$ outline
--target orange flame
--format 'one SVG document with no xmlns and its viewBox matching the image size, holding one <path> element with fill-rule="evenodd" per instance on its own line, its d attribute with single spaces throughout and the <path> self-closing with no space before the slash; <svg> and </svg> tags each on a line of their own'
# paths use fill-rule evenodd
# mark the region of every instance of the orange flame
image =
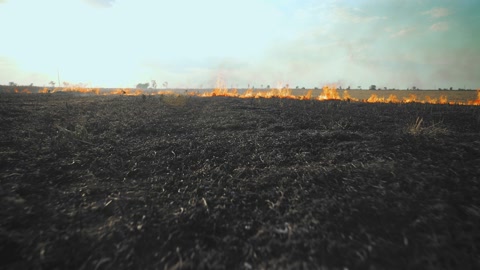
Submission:
<svg viewBox="0 0 480 270">
<path fill-rule="evenodd" d="M 312 95 L 312 90 L 308 90 L 306 94 L 303 96 L 299 96 L 299 99 L 302 100 L 310 100 Z"/>
<path fill-rule="evenodd" d="M 341 99 L 334 85 L 330 87 L 328 86 L 324 86 L 322 89 L 322 93 L 317 97 L 317 100 L 339 100 Z"/>
<path fill-rule="evenodd" d="M 425 97 L 425 101 L 421 102 L 423 103 L 438 104 L 449 104 L 448 100 L 446 96 L 443 95 L 439 97 L 438 100 L 434 98 L 431 98 L 428 96 Z"/>
<path fill-rule="evenodd" d="M 284 86 L 281 84 L 276 88 L 271 89 L 267 91 L 255 91 L 255 89 L 248 89 L 241 93 L 236 89 L 228 89 L 223 81 L 218 79 L 215 88 L 210 92 L 201 93 L 195 92 L 186 92 L 185 94 L 190 96 L 209 97 L 219 96 L 241 98 L 279 98 L 286 99 L 309 100 L 315 99 L 320 101 L 327 100 L 338 100 L 358 102 L 377 103 L 410 103 L 414 102 L 418 103 L 431 104 L 471 105 L 480 105 L 480 89 L 477 90 L 477 96 L 475 100 L 469 100 L 465 102 L 453 101 L 449 101 L 446 95 L 442 95 L 437 98 L 433 98 L 426 96 L 424 100 L 419 99 L 415 94 L 411 94 L 407 97 L 401 99 L 392 93 L 387 97 L 379 97 L 378 94 L 373 94 L 367 99 L 360 99 L 352 97 L 350 93 L 346 89 L 341 97 L 335 86 L 324 86 L 321 93 L 317 97 L 313 97 L 313 90 L 307 90 L 304 95 L 294 95 L 288 85 Z M 172 91 L 161 91 L 121 88 L 109 91 L 102 91 L 98 88 L 89 88 L 82 86 L 77 86 L 65 85 L 69 87 L 51 89 L 45 88 L 38 90 L 38 93 L 45 94 L 59 92 L 67 92 L 98 95 L 126 95 L 130 96 L 147 95 L 179 95 Z M 32 92 L 27 88 L 21 90 L 14 88 L 13 90 L 4 88 L 3 92 L 7 93 L 11 92 L 21 94 L 29 94 Z"/>
<path fill-rule="evenodd" d="M 375 94 L 372 94 L 366 101 L 370 103 L 400 103 L 400 101 L 397 97 L 396 95 L 390 94 L 388 98 L 383 97 L 379 97 Z M 405 102 L 405 99 L 404 100 Z"/>
<path fill-rule="evenodd" d="M 472 101 L 470 101 L 469 100 L 468 105 L 480 105 L 480 89 L 478 89 L 477 92 L 477 99 Z"/>
<path fill-rule="evenodd" d="M 38 91 L 40 92 L 37 93 L 46 94 L 50 92 L 48 88 L 44 87 L 46 88 L 44 88 Z"/>
<path fill-rule="evenodd" d="M 342 97 L 340 95 L 335 87 L 336 86 L 324 86 L 320 95 L 314 99 L 319 100 L 337 100 L 374 103 L 415 103 L 442 104 L 473 105 L 480 105 L 480 88 L 477 92 L 478 99 L 474 101 L 460 102 L 448 101 L 447 97 L 443 95 L 438 98 L 425 97 L 425 100 L 420 100 L 415 94 L 411 94 L 407 97 L 400 99 L 395 95 L 391 94 L 387 97 L 380 97 L 376 94 L 373 94 L 367 99 L 360 100 L 360 99 L 353 98 L 347 90 L 344 91 Z M 293 95 L 291 89 L 287 88 L 278 88 L 267 91 L 258 91 L 256 92 L 252 89 L 247 89 L 243 94 L 239 94 L 236 89 L 229 90 L 223 86 L 217 86 L 212 92 L 202 93 L 198 96 L 205 97 L 222 96 L 244 98 L 285 98 L 303 100 L 310 100 L 312 97 L 312 90 L 308 90 L 305 95 Z"/>
<path fill-rule="evenodd" d="M 297 96 L 293 95 L 291 90 L 287 87 L 281 88 L 275 88 L 268 91 L 258 91 L 256 92 L 252 89 L 247 89 L 243 94 L 239 94 L 237 89 L 232 89 L 230 90 L 226 88 L 224 83 L 220 80 L 217 80 L 217 84 L 215 88 L 210 92 L 200 94 L 201 97 L 208 97 L 221 96 L 226 97 L 249 98 L 282 98 L 299 99 Z"/>
<path fill-rule="evenodd" d="M 79 88 L 73 87 L 69 87 L 71 88 L 64 88 L 60 90 L 56 90 L 58 91 L 67 92 L 71 92 L 87 94 L 92 94 L 99 95 L 100 91 L 100 89 L 98 88 L 89 88 L 77 87 Z"/>
<path fill-rule="evenodd" d="M 404 98 L 403 100 L 406 104 L 407 103 L 417 102 L 417 96 L 414 94 L 410 94 L 408 98 Z"/>
</svg>

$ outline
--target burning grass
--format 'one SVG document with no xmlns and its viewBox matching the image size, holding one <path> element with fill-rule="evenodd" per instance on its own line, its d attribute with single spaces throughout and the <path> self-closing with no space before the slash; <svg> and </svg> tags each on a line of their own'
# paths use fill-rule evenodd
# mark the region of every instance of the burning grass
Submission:
<svg viewBox="0 0 480 270">
<path fill-rule="evenodd" d="M 0 269 L 218 269 L 261 268 L 284 269 L 298 268 L 325 269 L 479 269 L 480 175 L 479 107 L 424 104 L 420 103 L 368 103 L 332 100 L 264 98 L 248 99 L 222 97 L 202 98 L 194 96 L 54 95 L 29 95 L 1 94 L 0 99 Z"/>
<path fill-rule="evenodd" d="M 372 91 L 354 90 L 350 91 L 344 90 L 341 95 L 334 86 L 324 86 L 315 98 L 314 90 L 305 90 L 301 92 L 297 89 L 293 90 L 287 87 L 280 87 L 268 90 L 262 90 L 248 89 L 241 91 L 234 89 L 228 89 L 223 82 L 219 80 L 216 87 L 212 91 L 200 93 L 198 92 L 185 90 L 185 95 L 189 96 L 212 97 L 256 98 L 271 98 L 324 101 L 325 100 L 339 100 L 353 102 L 378 103 L 413 103 L 436 104 L 463 105 L 480 105 L 480 90 L 477 90 L 476 96 L 472 95 L 474 91 L 412 91 L 398 90 Z M 157 90 L 151 89 L 147 90 L 141 89 L 116 89 L 104 90 L 97 88 L 67 87 L 48 89 L 49 88 L 38 89 L 37 93 L 47 94 L 54 93 L 71 93 L 101 95 L 115 95 L 136 96 L 147 95 L 176 96 L 180 94 L 170 90 Z M 29 94 L 33 92 L 27 88 L 20 92 L 17 88 L 12 89 L 3 89 L 3 92 L 10 93 L 18 93 Z M 447 95 L 454 96 L 450 101 Z"/>
</svg>

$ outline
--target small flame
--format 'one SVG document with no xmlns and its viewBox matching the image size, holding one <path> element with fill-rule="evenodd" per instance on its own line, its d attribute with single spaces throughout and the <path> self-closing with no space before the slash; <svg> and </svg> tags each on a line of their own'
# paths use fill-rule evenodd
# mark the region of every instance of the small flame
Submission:
<svg viewBox="0 0 480 270">
<path fill-rule="evenodd" d="M 353 100 L 353 98 L 352 98 L 347 90 L 344 90 L 343 94 L 343 98 L 341 99 L 349 101 Z"/>
<path fill-rule="evenodd" d="M 382 97 L 378 97 L 376 94 L 372 94 L 366 101 L 370 103 L 400 103 L 400 101 L 396 95 L 390 94 L 388 98 Z M 405 99 L 404 100 L 406 103 Z"/>
<path fill-rule="evenodd" d="M 312 90 L 308 90 L 306 94 L 304 96 L 300 96 L 299 99 L 302 100 L 310 100 L 312 95 Z"/>
</svg>

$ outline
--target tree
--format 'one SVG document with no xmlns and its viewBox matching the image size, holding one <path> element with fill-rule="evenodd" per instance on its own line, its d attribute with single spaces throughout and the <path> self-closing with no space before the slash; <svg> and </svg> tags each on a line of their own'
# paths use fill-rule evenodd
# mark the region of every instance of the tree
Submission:
<svg viewBox="0 0 480 270">
<path fill-rule="evenodd" d="M 55 82 L 54 81 L 50 81 L 49 84 L 53 87 L 51 88 L 55 87 Z"/>
<path fill-rule="evenodd" d="M 166 81 L 162 84 L 164 88 L 167 88 L 168 86 L 168 82 Z"/>
<path fill-rule="evenodd" d="M 18 85 L 14 82 L 9 82 L 9 86 L 16 86 Z"/>
<path fill-rule="evenodd" d="M 376 90 L 376 85 L 371 85 L 369 89 L 370 90 Z"/>
<path fill-rule="evenodd" d="M 361 86 L 357 86 L 357 88 L 361 90 L 363 88 Z"/>
<path fill-rule="evenodd" d="M 157 85 L 156 80 L 152 80 L 151 83 L 152 88 L 156 89 L 157 87 Z"/>
<path fill-rule="evenodd" d="M 149 83 L 138 83 L 136 86 L 137 89 L 147 89 L 149 85 Z"/>
</svg>

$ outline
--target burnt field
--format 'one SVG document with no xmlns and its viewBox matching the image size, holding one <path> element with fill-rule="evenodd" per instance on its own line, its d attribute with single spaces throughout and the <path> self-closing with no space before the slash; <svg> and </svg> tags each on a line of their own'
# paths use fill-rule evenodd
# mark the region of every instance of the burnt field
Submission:
<svg viewBox="0 0 480 270">
<path fill-rule="evenodd" d="M 220 97 L 205 98 L 178 96 L 77 96 L 66 94 L 0 94 L 0 268 L 7 269 L 368 269 L 480 269 L 480 106 L 440 105 L 414 103 L 396 104 L 277 99 L 244 99 Z"/>
</svg>

